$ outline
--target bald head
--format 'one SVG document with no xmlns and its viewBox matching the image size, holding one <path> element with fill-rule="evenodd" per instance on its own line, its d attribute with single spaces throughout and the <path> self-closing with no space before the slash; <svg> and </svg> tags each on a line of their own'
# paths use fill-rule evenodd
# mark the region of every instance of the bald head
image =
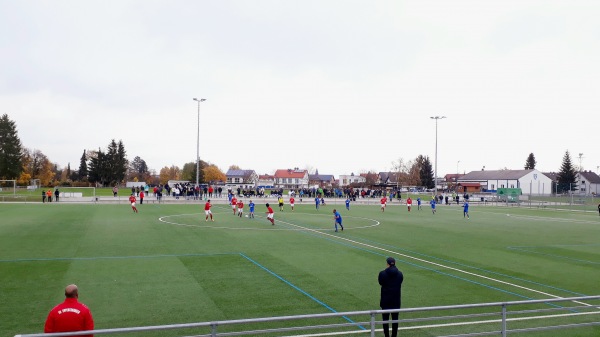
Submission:
<svg viewBox="0 0 600 337">
<path fill-rule="evenodd" d="M 76 285 L 74 284 L 69 284 L 65 289 L 65 297 L 70 298 L 77 298 L 78 296 L 78 289 Z"/>
</svg>

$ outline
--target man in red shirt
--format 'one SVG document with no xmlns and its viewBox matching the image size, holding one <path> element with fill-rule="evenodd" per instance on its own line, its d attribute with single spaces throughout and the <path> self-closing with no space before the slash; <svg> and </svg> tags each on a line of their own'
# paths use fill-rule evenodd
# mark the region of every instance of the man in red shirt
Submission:
<svg viewBox="0 0 600 337">
<path fill-rule="evenodd" d="M 78 289 L 76 285 L 72 284 L 65 287 L 65 296 L 66 298 L 64 302 L 54 307 L 49 313 L 44 326 L 44 333 L 51 333 L 68 332 L 94 330 L 94 323 L 92 315 L 88 307 L 84 304 L 78 301 Z M 94 337 L 90 334 L 88 335 L 80 335 L 84 337 Z"/>
<path fill-rule="evenodd" d="M 291 210 L 294 211 L 295 199 L 294 197 L 290 197 L 289 202 L 290 202 Z"/>
<path fill-rule="evenodd" d="M 213 220 L 214 222 L 213 216 L 211 211 L 211 207 L 210 198 L 205 204 L 204 211 L 205 209 L 205 221 L 208 221 L 209 215 L 212 222 Z"/>
<path fill-rule="evenodd" d="M 231 207 L 232 205 L 233 214 L 236 215 L 237 199 L 234 195 L 231 200 Z"/>
<path fill-rule="evenodd" d="M 381 211 L 384 212 L 386 207 L 387 198 L 385 197 L 386 196 L 382 197 L 380 201 L 381 205 Z"/>
<path fill-rule="evenodd" d="M 143 200 L 145 196 L 145 194 L 143 190 L 141 190 L 139 194 L 140 200 L 140 204 L 143 204 Z"/>
<path fill-rule="evenodd" d="M 267 218 L 274 226 L 274 212 L 272 208 L 270 207 L 269 203 L 266 203 L 267 211 Z"/>
<path fill-rule="evenodd" d="M 131 204 L 131 206 L 132 208 L 135 213 L 138 213 L 138 211 L 136 207 L 136 198 L 134 194 L 131 194 L 130 198 L 129 196 L 129 200 Z"/>
<path fill-rule="evenodd" d="M 412 200 L 409 196 L 406 202 L 408 209 L 409 213 L 411 210 L 412 204 Z"/>
</svg>

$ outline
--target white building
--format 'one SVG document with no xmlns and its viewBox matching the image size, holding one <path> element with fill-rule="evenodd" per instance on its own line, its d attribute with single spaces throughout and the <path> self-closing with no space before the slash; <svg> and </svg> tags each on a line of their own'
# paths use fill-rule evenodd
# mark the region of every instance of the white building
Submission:
<svg viewBox="0 0 600 337">
<path fill-rule="evenodd" d="M 535 169 L 531 170 L 501 170 L 479 171 L 472 171 L 458 178 L 459 187 L 463 183 L 468 184 L 479 183 L 482 192 L 489 191 L 493 192 L 500 188 L 520 188 L 524 195 L 552 195 L 552 179 Z"/>
<path fill-rule="evenodd" d="M 577 187 L 580 193 L 584 195 L 600 195 L 600 177 L 595 173 L 591 171 L 583 171 L 581 172 L 577 172 Z"/>
<path fill-rule="evenodd" d="M 362 184 L 366 183 L 366 177 L 365 177 L 358 175 L 354 175 L 354 173 L 350 174 L 352 175 L 340 175 L 338 179 L 340 187 L 344 187 L 349 185 L 359 183 L 357 184 Z"/>
<path fill-rule="evenodd" d="M 226 174 L 226 180 L 227 178 L 226 186 L 234 188 L 255 188 L 259 178 L 254 170 L 230 170 Z"/>
</svg>

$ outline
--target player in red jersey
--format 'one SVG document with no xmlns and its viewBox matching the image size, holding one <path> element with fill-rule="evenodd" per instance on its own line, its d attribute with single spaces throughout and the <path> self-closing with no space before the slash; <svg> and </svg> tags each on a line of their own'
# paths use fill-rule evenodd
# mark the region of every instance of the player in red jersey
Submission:
<svg viewBox="0 0 600 337">
<path fill-rule="evenodd" d="M 205 204 L 204 208 L 205 212 L 205 221 L 208 221 L 209 215 L 212 222 L 213 221 L 214 221 L 211 209 L 212 206 L 209 199 Z"/>
<path fill-rule="evenodd" d="M 231 203 L 233 214 L 236 215 L 237 199 L 234 195 L 231 200 Z"/>
<path fill-rule="evenodd" d="M 130 194 L 132 195 L 129 198 L 130 203 L 131 203 L 132 210 L 136 213 L 138 213 L 138 211 L 136 207 L 136 198 L 134 194 Z"/>
<path fill-rule="evenodd" d="M 272 208 L 270 207 L 269 203 L 266 203 L 267 210 L 266 215 L 267 213 L 267 218 L 274 226 L 274 212 Z"/>
<path fill-rule="evenodd" d="M 240 199 L 237 204 L 237 214 L 239 217 L 243 217 L 243 212 L 244 204 L 242 200 Z"/>
<path fill-rule="evenodd" d="M 408 209 L 409 213 L 411 210 L 412 204 L 412 200 L 409 196 L 406 202 Z"/>
<path fill-rule="evenodd" d="M 294 197 L 290 197 L 289 201 L 291 208 L 292 211 L 294 211 L 295 198 Z"/>
<path fill-rule="evenodd" d="M 384 212 L 386 207 L 387 199 L 385 196 L 383 197 L 382 197 L 380 201 L 381 205 L 381 211 Z"/>
</svg>

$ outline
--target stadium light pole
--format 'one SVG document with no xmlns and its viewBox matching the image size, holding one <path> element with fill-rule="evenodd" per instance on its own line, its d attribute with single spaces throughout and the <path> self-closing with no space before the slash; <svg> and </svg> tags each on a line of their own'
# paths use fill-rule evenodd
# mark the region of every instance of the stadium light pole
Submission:
<svg viewBox="0 0 600 337">
<path fill-rule="evenodd" d="M 201 99 L 193 98 L 194 101 L 197 101 L 197 113 L 198 117 L 197 122 L 197 153 L 196 174 L 196 186 L 199 186 L 199 166 L 200 168 L 199 145 L 200 125 L 200 103 L 206 101 L 206 99 L 202 98 Z"/>
<path fill-rule="evenodd" d="M 430 118 L 435 120 L 436 133 L 435 148 L 435 163 L 434 182 L 435 186 L 434 187 L 434 191 L 436 198 L 437 196 L 437 176 L 438 156 L 438 120 L 446 118 L 446 116 L 432 116 L 434 117 L 430 117 Z"/>
<path fill-rule="evenodd" d="M 455 191 L 457 191 L 457 189 L 458 183 L 457 183 L 459 172 L 459 165 L 460 161 L 461 160 L 457 161 L 457 171 L 456 169 L 457 174 L 455 180 Z"/>
</svg>

